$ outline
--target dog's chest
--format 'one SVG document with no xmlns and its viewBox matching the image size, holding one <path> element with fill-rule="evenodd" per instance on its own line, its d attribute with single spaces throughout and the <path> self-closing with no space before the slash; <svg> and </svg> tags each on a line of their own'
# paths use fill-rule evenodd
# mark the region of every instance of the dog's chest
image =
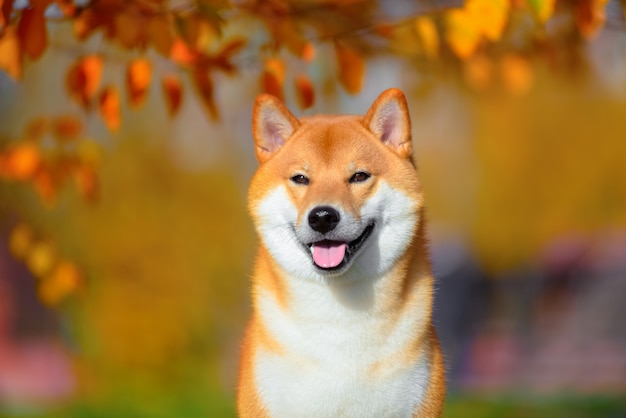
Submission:
<svg viewBox="0 0 626 418">
<path fill-rule="evenodd" d="M 379 376 L 368 375 L 368 367 L 361 367 L 352 359 L 347 358 L 344 365 L 338 358 L 327 361 L 312 362 L 308 359 L 298 358 L 287 358 L 267 353 L 258 353 L 255 373 L 260 395 L 272 417 L 411 417 L 425 394 L 428 375 L 428 364 L 420 360 L 407 368 L 392 370 Z"/>
<path fill-rule="evenodd" d="M 318 300 L 316 306 L 331 314 L 326 321 L 294 321 L 293 315 L 283 315 L 279 308 L 271 304 L 262 306 L 265 326 L 284 349 L 279 352 L 258 351 L 255 358 L 255 377 L 260 396 L 273 417 L 411 417 L 416 406 L 421 403 L 428 380 L 429 363 L 415 353 L 414 361 L 394 362 L 395 356 L 407 348 L 411 336 L 417 327 L 415 317 L 406 317 L 394 324 L 393 330 L 386 329 L 386 321 L 376 317 L 362 316 L 346 317 L 344 312 L 336 311 L 334 317 L 330 304 L 326 307 L 323 298 Z M 315 313 L 303 311 L 304 317 Z"/>
</svg>

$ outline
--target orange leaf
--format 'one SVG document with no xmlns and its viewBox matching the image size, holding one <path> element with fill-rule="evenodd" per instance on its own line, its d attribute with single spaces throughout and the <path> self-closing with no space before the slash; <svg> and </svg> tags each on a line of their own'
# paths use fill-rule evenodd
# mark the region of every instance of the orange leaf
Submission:
<svg viewBox="0 0 626 418">
<path fill-rule="evenodd" d="M 70 68 L 66 77 L 66 85 L 68 90 L 68 94 L 84 107 L 88 108 L 92 99 L 95 95 L 99 87 L 102 73 L 102 59 L 97 55 L 89 55 L 80 59 Z"/>
<path fill-rule="evenodd" d="M 197 51 L 191 49 L 182 39 L 178 38 L 173 41 L 169 54 L 170 59 L 179 64 L 184 65 L 190 65 L 194 63 L 199 59 L 199 55 Z"/>
<path fill-rule="evenodd" d="M 591 38 L 595 36 L 599 30 L 604 24 L 606 20 L 606 14 L 605 10 L 608 0 L 582 0 L 577 3 L 575 15 L 576 17 L 576 23 L 582 35 L 587 38 Z"/>
<path fill-rule="evenodd" d="M 439 47 L 439 36 L 434 22 L 429 17 L 420 17 L 415 20 L 415 29 L 420 39 L 422 47 L 426 56 L 430 58 L 434 58 L 438 55 Z"/>
<path fill-rule="evenodd" d="M 276 97 L 283 100 L 283 87 L 285 76 L 285 63 L 281 60 L 277 58 L 272 58 L 265 61 L 265 67 L 261 77 L 261 87 L 263 91 Z"/>
<path fill-rule="evenodd" d="M 247 40 L 245 38 L 238 37 L 231 39 L 223 45 L 220 51 L 219 55 L 225 56 L 225 57 L 229 58 L 241 51 L 247 44 Z"/>
<path fill-rule="evenodd" d="M 45 117 L 38 117 L 28 122 L 24 129 L 24 138 L 37 141 L 41 139 L 45 136 L 49 129 L 49 120 Z"/>
<path fill-rule="evenodd" d="M 314 60 L 316 53 L 314 45 L 310 42 L 307 42 L 303 48 L 301 54 L 301 58 L 306 62 L 311 62 Z"/>
<path fill-rule="evenodd" d="M 487 88 L 492 83 L 493 75 L 493 65 L 489 58 L 482 54 L 478 54 L 471 57 L 463 63 L 463 73 L 466 82 L 469 86 L 478 91 L 481 91 Z"/>
<path fill-rule="evenodd" d="M 17 33 L 20 40 L 21 46 L 25 54 L 32 59 L 38 59 L 46 49 L 48 40 L 44 14 L 45 9 L 40 8 L 29 7 L 23 10 L 18 27 Z"/>
<path fill-rule="evenodd" d="M 180 19 L 177 23 L 184 41 L 195 50 L 204 50 L 208 48 L 216 35 L 211 24 L 205 20 L 192 16 L 184 19 Z"/>
<path fill-rule="evenodd" d="M 79 164 L 74 171 L 74 178 L 76 186 L 78 190 L 86 201 L 90 203 L 94 203 L 98 195 L 99 185 L 98 178 L 95 171 L 90 165 L 84 164 Z"/>
<path fill-rule="evenodd" d="M 533 76 L 532 69 L 527 59 L 521 56 L 513 54 L 507 54 L 502 60 L 500 64 L 501 76 L 503 80 L 505 88 L 511 93 L 517 95 L 521 95 L 529 91 L 533 84 Z"/>
<path fill-rule="evenodd" d="M 445 14 L 445 38 L 453 52 L 461 59 L 466 59 L 472 55 L 477 48 L 481 38 L 481 31 L 472 17 L 465 9 L 452 9 Z"/>
<path fill-rule="evenodd" d="M 180 108 L 182 101 L 182 86 L 180 81 L 178 77 L 174 75 L 168 75 L 163 77 L 161 81 L 166 103 L 169 116 L 171 117 L 175 116 L 178 112 Z"/>
<path fill-rule="evenodd" d="M 57 184 L 51 173 L 49 169 L 40 169 L 36 174 L 33 180 L 33 185 L 42 202 L 47 206 L 52 206 L 55 202 L 57 194 Z"/>
<path fill-rule="evenodd" d="M 99 87 L 102 73 L 102 67 L 103 65 L 101 57 L 97 55 L 89 55 L 83 58 L 81 66 L 84 74 L 84 92 L 87 98 L 94 97 Z"/>
<path fill-rule="evenodd" d="M 310 107 L 314 104 L 315 97 L 315 93 L 313 85 L 309 77 L 305 75 L 299 75 L 295 80 L 295 84 L 298 103 L 301 109 L 306 109 Z"/>
<path fill-rule="evenodd" d="M 11 231 L 9 239 L 9 248 L 14 257 L 21 260 L 25 259 L 35 241 L 35 233 L 33 229 L 30 225 L 23 223 L 19 223 Z"/>
<path fill-rule="evenodd" d="M 81 11 L 80 14 L 73 19 L 73 29 L 75 37 L 79 40 L 83 41 L 87 39 L 94 31 L 98 27 L 101 22 L 101 17 L 97 15 L 95 11 L 88 8 Z"/>
<path fill-rule="evenodd" d="M 193 75 L 193 79 L 197 90 L 203 103 L 208 111 L 211 118 L 215 120 L 219 118 L 219 112 L 214 100 L 214 87 L 212 79 L 210 78 L 208 70 L 202 66 L 194 70 Z"/>
<path fill-rule="evenodd" d="M 104 120 L 107 127 L 110 131 L 117 131 L 121 125 L 120 102 L 119 92 L 115 86 L 108 86 L 100 93 L 99 100 L 99 109 L 101 116 Z"/>
<path fill-rule="evenodd" d="M 22 74 L 21 57 L 20 53 L 19 40 L 13 27 L 6 27 L 3 34 L 0 37 L 0 69 L 5 71 L 9 76 L 15 80 L 20 79 Z"/>
<path fill-rule="evenodd" d="M 16 180 L 28 180 L 32 178 L 40 166 L 41 162 L 41 157 L 39 149 L 35 144 L 28 142 L 16 145 L 2 155 L 2 161 L 0 173 L 6 178 Z"/>
<path fill-rule="evenodd" d="M 73 116 L 66 115 L 68 116 L 61 116 L 53 120 L 52 127 L 52 133 L 56 140 L 61 142 L 68 141 L 72 141 L 78 139 L 82 132 L 83 128 L 81 120 Z"/>
<path fill-rule="evenodd" d="M 54 1 L 61 12 L 62 12 L 64 16 L 71 17 L 75 15 L 76 11 L 76 6 L 73 1 L 74 0 L 56 0 Z"/>
<path fill-rule="evenodd" d="M 133 9 L 129 8 L 116 15 L 114 20 L 115 26 L 115 32 L 117 39 L 122 46 L 129 49 L 131 48 L 140 47 L 145 45 L 145 20 L 141 14 Z"/>
<path fill-rule="evenodd" d="M 271 32 L 273 40 L 275 43 L 285 47 L 289 52 L 295 56 L 301 56 L 303 50 L 307 43 L 307 42 L 300 29 L 296 19 L 284 18 L 280 18 L 274 20 L 271 24 Z"/>
<path fill-rule="evenodd" d="M 13 10 L 13 5 L 14 1 L 12 0 L 0 0 L 0 29 L 3 29 L 8 22 L 9 22 L 11 14 Z"/>
<path fill-rule="evenodd" d="M 147 92 L 150 85 L 152 74 L 152 68 L 150 62 L 145 59 L 135 59 L 129 63 L 126 75 L 126 85 L 130 103 L 131 106 L 137 106 L 143 103 L 146 97 Z"/>
<path fill-rule="evenodd" d="M 167 19 L 162 16 L 153 16 L 147 23 L 146 31 L 148 39 L 156 51 L 163 56 L 169 56 L 174 42 L 171 26 Z"/>
<path fill-rule="evenodd" d="M 82 277 L 80 272 L 76 266 L 71 262 L 64 260 L 59 262 L 51 272 L 43 278 L 38 288 L 38 295 L 42 302 L 50 306 L 57 304 L 70 295 L 77 289 L 82 281 Z"/>
<path fill-rule="evenodd" d="M 338 62 L 339 72 L 339 81 L 348 93 L 355 94 L 361 90 L 363 85 L 365 73 L 365 61 L 362 55 L 355 49 L 341 44 L 339 42 L 335 42 L 335 48 Z"/>
</svg>

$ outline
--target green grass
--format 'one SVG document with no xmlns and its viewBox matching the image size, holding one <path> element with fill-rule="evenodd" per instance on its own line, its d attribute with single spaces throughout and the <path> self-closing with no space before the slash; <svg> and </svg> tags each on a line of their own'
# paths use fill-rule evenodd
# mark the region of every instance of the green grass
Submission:
<svg viewBox="0 0 626 418">
<path fill-rule="evenodd" d="M 172 394 L 168 396 L 120 397 L 116 399 L 110 399 L 99 401 L 78 399 L 64 406 L 50 409 L 40 408 L 19 408 L 3 409 L 0 403 L 0 418 L 16 418 L 21 417 L 38 418 L 162 418 L 235 417 L 235 404 L 233 396 L 216 393 L 196 394 Z"/>
<path fill-rule="evenodd" d="M 169 397 L 140 398 L 134 397 L 122 397 L 99 402 L 78 400 L 64 407 L 50 410 L 22 409 L 3 410 L 0 405 L 0 417 L 5 418 L 27 417 L 32 418 L 183 418 L 209 417 L 226 418 L 235 417 L 235 408 L 233 396 L 219 393 L 195 394 L 180 394 L 170 393 Z M 446 402 L 443 418 L 602 418 L 626 418 L 626 398 L 617 396 L 593 396 L 575 397 L 570 395 L 545 397 L 504 395 L 500 396 L 472 395 L 450 395 Z"/>
<path fill-rule="evenodd" d="M 581 396 L 577 397 L 572 395 L 554 396 L 488 396 L 452 395 L 447 399 L 443 417 L 448 418 L 549 418 L 626 418 L 626 396 Z"/>
</svg>

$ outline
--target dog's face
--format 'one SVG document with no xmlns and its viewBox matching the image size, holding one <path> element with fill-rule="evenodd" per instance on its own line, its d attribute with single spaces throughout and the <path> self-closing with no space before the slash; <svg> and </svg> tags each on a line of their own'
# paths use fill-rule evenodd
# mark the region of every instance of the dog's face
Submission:
<svg viewBox="0 0 626 418">
<path fill-rule="evenodd" d="M 256 101 L 253 125 L 257 154 L 261 164 L 251 183 L 249 196 L 250 210 L 265 247 L 284 270 L 299 277 L 316 279 L 376 277 L 384 273 L 404 254 L 414 235 L 419 219 L 421 204 L 420 186 L 411 159 L 409 124 L 403 96 L 395 91 L 380 96 L 365 117 L 351 116 L 320 116 L 298 120 L 275 98 L 263 95 Z"/>
</svg>

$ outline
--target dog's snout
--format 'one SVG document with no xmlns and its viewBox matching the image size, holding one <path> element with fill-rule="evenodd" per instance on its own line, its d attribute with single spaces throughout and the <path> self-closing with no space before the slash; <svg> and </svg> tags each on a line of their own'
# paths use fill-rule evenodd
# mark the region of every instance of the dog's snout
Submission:
<svg viewBox="0 0 626 418">
<path fill-rule="evenodd" d="M 340 216 L 338 211 L 333 208 L 329 206 L 319 206 L 312 209 L 308 217 L 308 221 L 311 228 L 316 231 L 322 233 L 326 233 L 333 230 L 340 221 Z"/>
</svg>

